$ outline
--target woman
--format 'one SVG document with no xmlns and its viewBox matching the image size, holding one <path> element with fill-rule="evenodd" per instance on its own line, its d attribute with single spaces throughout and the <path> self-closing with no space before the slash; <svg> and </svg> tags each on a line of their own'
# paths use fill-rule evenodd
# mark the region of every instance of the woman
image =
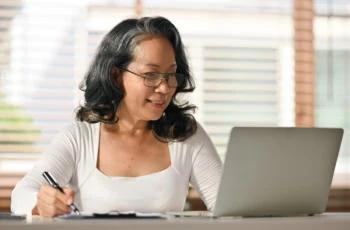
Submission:
<svg viewBox="0 0 350 230">
<path fill-rule="evenodd" d="M 207 134 L 189 113 L 196 107 L 188 104 L 180 104 L 175 100 L 178 93 L 193 92 L 194 86 L 180 36 L 174 25 L 163 17 L 147 18 L 125 20 L 112 29 L 105 37 L 99 47 L 95 58 L 80 88 L 85 92 L 85 104 L 77 109 L 77 122 L 67 128 L 54 138 L 49 148 L 40 158 L 33 168 L 16 186 L 12 194 L 11 210 L 15 213 L 30 213 L 46 217 L 50 217 L 71 212 L 69 206 L 73 201 L 80 211 L 89 212 L 129 211 L 152 212 L 183 211 L 189 183 L 194 186 L 210 211 L 215 203 L 222 164 L 215 148 Z M 43 171 L 49 171 L 61 186 L 66 186 L 63 193 L 49 186 L 42 176 Z"/>
</svg>

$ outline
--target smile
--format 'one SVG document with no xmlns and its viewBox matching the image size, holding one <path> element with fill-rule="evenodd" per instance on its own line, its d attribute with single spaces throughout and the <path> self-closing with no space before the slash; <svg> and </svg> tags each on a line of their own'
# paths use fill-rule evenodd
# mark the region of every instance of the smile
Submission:
<svg viewBox="0 0 350 230">
<path fill-rule="evenodd" d="M 158 108 L 163 108 L 165 104 L 165 101 L 153 100 L 151 100 L 147 99 L 148 103 L 149 101 L 153 107 Z"/>
<path fill-rule="evenodd" d="M 164 101 L 150 100 L 148 98 L 147 101 L 148 101 L 155 104 L 160 105 L 162 105 L 166 102 Z"/>
</svg>

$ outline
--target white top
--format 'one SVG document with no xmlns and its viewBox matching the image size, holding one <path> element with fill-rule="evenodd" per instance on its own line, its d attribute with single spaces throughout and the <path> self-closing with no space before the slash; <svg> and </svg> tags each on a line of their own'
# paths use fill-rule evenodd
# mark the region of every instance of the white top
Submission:
<svg viewBox="0 0 350 230">
<path fill-rule="evenodd" d="M 96 168 L 100 133 L 100 123 L 92 124 L 84 122 L 75 122 L 54 138 L 46 152 L 42 154 L 33 168 L 16 186 L 12 193 L 11 211 L 17 214 L 30 214 L 36 203 L 37 199 L 36 195 L 42 185 L 47 183 L 41 174 L 47 170 L 62 187 L 68 186 L 76 192 L 74 202 L 80 211 L 87 212 L 127 211 L 152 212 L 182 211 L 184 207 L 189 183 L 199 192 L 208 209 L 212 210 L 215 203 L 221 174 L 222 163 L 212 142 L 200 124 L 196 132 L 193 136 L 182 142 L 169 143 L 171 164 L 166 170 L 138 177 L 111 177 L 105 175 Z"/>
</svg>

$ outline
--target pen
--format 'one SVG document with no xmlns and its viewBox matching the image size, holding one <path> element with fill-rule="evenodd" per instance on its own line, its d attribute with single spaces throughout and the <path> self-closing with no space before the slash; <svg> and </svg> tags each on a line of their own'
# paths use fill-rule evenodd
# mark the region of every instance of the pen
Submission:
<svg viewBox="0 0 350 230">
<path fill-rule="evenodd" d="M 63 193 L 65 192 L 63 190 L 58 184 L 51 176 L 47 171 L 43 172 L 43 176 L 51 186 Z M 69 206 L 72 210 L 73 211 L 76 213 L 80 214 L 80 213 L 77 207 L 72 203 L 72 204 L 69 205 Z"/>
</svg>

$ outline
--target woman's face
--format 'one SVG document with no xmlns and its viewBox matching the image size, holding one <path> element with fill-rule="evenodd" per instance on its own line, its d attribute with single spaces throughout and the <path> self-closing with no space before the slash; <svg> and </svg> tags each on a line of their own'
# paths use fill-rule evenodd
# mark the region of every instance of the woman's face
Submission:
<svg viewBox="0 0 350 230">
<path fill-rule="evenodd" d="M 120 107 L 123 113 L 137 120 L 143 120 L 147 121 L 154 120 L 158 120 L 162 115 L 164 111 L 169 104 L 177 88 L 170 88 L 166 80 L 164 80 L 157 86 L 153 87 L 149 87 L 144 84 L 144 78 L 141 77 L 129 72 L 125 71 L 122 77 L 125 94 Z M 176 62 L 174 50 L 170 42 L 165 37 L 152 37 L 142 41 L 135 47 L 134 54 L 134 58 L 127 68 L 128 70 L 140 75 L 144 76 L 145 73 L 155 72 L 160 73 L 176 73 Z"/>
</svg>

